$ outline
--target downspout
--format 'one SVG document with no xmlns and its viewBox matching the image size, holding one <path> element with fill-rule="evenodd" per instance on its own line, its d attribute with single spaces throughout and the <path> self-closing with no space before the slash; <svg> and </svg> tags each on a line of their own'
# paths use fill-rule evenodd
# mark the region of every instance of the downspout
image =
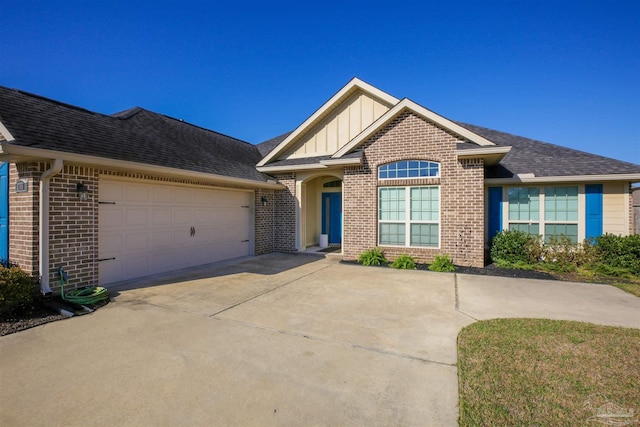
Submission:
<svg viewBox="0 0 640 427">
<path fill-rule="evenodd" d="M 61 171 L 63 167 L 63 159 L 55 159 L 51 167 L 42 174 L 40 180 L 39 209 L 39 265 L 40 285 L 41 291 L 43 295 L 48 295 L 52 293 L 50 286 L 49 273 L 49 213 L 50 191 L 50 179 Z"/>
</svg>

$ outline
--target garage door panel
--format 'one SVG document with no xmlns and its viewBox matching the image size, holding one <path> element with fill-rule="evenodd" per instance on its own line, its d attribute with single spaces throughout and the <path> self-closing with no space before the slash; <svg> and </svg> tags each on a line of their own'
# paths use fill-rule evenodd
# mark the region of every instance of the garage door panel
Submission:
<svg viewBox="0 0 640 427">
<path fill-rule="evenodd" d="M 125 214 L 125 226 L 130 227 L 143 226 L 149 224 L 149 207 L 136 207 L 126 209 Z"/>
<path fill-rule="evenodd" d="M 254 193 L 189 187 L 159 183 L 124 182 L 102 178 L 99 184 L 100 194 L 99 223 L 99 258 L 117 258 L 100 263 L 100 283 L 105 284 L 117 281 L 189 267 L 250 254 L 252 243 L 247 241 L 252 233 L 251 215 L 250 210 L 241 206 L 249 206 Z M 195 233 L 191 233 L 192 226 Z"/>
</svg>

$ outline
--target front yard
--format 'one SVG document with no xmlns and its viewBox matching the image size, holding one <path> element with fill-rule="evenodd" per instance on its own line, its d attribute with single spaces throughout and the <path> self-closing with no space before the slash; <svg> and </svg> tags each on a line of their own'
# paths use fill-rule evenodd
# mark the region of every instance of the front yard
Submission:
<svg viewBox="0 0 640 427">
<path fill-rule="evenodd" d="M 475 323 L 463 329 L 458 336 L 460 409 L 460 426 L 495 425 L 585 425 L 606 421 L 610 425 L 634 425 L 638 422 L 640 405 L 640 329 L 599 326 L 594 324 L 566 321 L 523 319 L 496 319 Z"/>
</svg>

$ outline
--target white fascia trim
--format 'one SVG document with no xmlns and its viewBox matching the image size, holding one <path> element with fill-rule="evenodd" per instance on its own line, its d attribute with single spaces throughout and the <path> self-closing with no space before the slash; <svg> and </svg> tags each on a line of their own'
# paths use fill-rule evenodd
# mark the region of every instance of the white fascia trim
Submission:
<svg viewBox="0 0 640 427">
<path fill-rule="evenodd" d="M 324 165 L 332 166 L 337 165 L 335 166 L 342 165 L 360 165 L 362 162 L 361 158 L 352 158 L 344 159 L 340 158 L 340 159 L 321 160 L 320 163 Z"/>
<path fill-rule="evenodd" d="M 510 152 L 512 147 L 510 146 L 502 146 L 500 147 L 491 148 L 487 148 L 469 149 L 457 150 L 456 153 L 458 157 L 481 157 L 485 155 L 506 154 Z"/>
<path fill-rule="evenodd" d="M 13 136 L 4 125 L 0 120 L 0 135 L 2 135 L 6 141 L 14 141 L 15 139 Z"/>
<path fill-rule="evenodd" d="M 633 182 L 640 181 L 640 173 L 635 174 L 618 174 L 596 175 L 554 176 L 542 177 L 528 176 L 524 176 L 508 178 L 491 178 L 485 179 L 485 184 L 491 185 L 496 184 L 538 183 L 569 182 L 582 182 L 605 181 L 622 181 Z"/>
<path fill-rule="evenodd" d="M 479 135 L 433 112 L 406 98 L 405 98 L 368 127 L 351 141 L 335 153 L 332 157 L 338 158 L 346 154 L 356 147 L 393 119 L 401 112 L 406 109 L 431 121 L 447 129 L 465 139 L 483 146 L 495 146 L 494 143 Z"/>
<path fill-rule="evenodd" d="M 257 166 L 256 169 L 260 172 L 272 172 L 295 171 L 305 170 L 320 169 L 326 169 L 327 166 L 317 163 L 311 164 L 290 165 L 276 166 Z"/>
<path fill-rule="evenodd" d="M 284 140 L 264 158 L 258 164 L 259 167 L 264 166 L 275 157 L 284 151 L 289 145 L 293 141 L 319 118 L 323 115 L 345 96 L 357 88 L 385 102 L 391 106 L 397 104 L 399 100 L 391 95 L 359 79 L 355 77 L 350 81 L 300 125 Z"/>
<path fill-rule="evenodd" d="M 129 171 L 133 170 L 137 172 L 146 172 L 157 175 L 169 175 L 177 177 L 197 179 L 213 182 L 246 186 L 251 187 L 274 189 L 283 189 L 284 185 L 265 182 L 261 182 L 248 179 L 230 177 L 222 175 L 193 171 L 161 166 L 156 166 L 147 164 L 72 153 L 35 148 L 12 145 L 3 140 L 0 144 L 0 154 L 8 155 L 11 161 L 19 161 L 21 157 L 25 158 L 48 159 L 61 159 L 67 162 L 86 164 Z"/>
</svg>

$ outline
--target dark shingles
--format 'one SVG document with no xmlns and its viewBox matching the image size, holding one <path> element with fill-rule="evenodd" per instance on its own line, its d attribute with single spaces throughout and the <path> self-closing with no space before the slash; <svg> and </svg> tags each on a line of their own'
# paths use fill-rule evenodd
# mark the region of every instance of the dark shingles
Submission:
<svg viewBox="0 0 640 427">
<path fill-rule="evenodd" d="M 269 178 L 255 169 L 255 165 L 262 157 L 258 149 L 252 144 L 137 107 L 110 116 L 93 112 L 16 90 L 0 87 L 0 119 L 15 139 L 12 144 L 133 162 L 247 179 L 264 182 Z"/>
<path fill-rule="evenodd" d="M 486 178 L 510 178 L 514 175 L 532 173 L 537 177 L 554 176 L 567 176 L 640 173 L 640 165 L 634 164 L 548 143 L 464 123 L 456 122 L 460 125 L 482 136 L 500 146 L 512 146 L 511 151 L 502 159 L 498 165 L 486 168 Z M 466 143 L 464 147 L 458 148 L 469 148 Z"/>
<path fill-rule="evenodd" d="M 288 132 L 258 144 L 256 146 L 260 152 L 263 158 L 283 141 L 293 132 Z"/>
</svg>

